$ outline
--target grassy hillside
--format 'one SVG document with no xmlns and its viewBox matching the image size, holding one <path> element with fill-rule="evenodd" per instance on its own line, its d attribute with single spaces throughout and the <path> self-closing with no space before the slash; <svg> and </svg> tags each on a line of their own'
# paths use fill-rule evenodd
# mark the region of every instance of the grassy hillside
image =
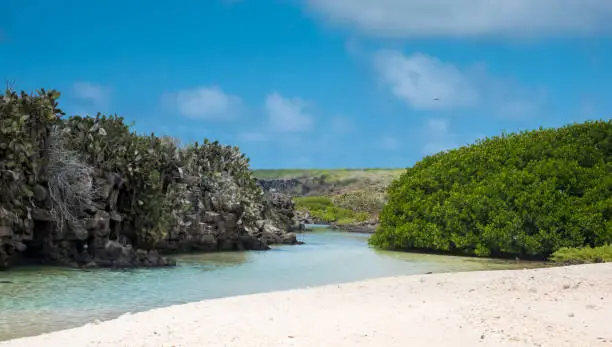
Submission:
<svg viewBox="0 0 612 347">
<path fill-rule="evenodd" d="M 325 186 L 335 186 L 345 192 L 364 189 L 373 186 L 381 186 L 386 187 L 395 179 L 399 177 L 406 169 L 392 169 L 372 168 L 370 169 L 272 169 L 254 170 L 253 174 L 257 178 L 263 180 L 281 180 L 296 179 L 305 181 L 318 179 L 323 182 Z"/>
<path fill-rule="evenodd" d="M 343 179 L 356 177 L 361 178 L 387 179 L 390 177 L 397 177 L 397 175 L 402 173 L 405 169 L 370 168 L 365 168 L 363 169 L 264 169 L 254 170 L 254 174 L 256 178 L 265 179 L 282 179 L 297 178 L 312 177 L 326 175 L 333 179 Z"/>
<path fill-rule="evenodd" d="M 386 169 L 374 168 L 372 169 L 309 169 L 263 170 L 255 170 L 254 176 L 261 180 L 297 180 L 297 185 L 287 189 L 287 193 L 294 195 L 297 209 L 303 212 L 307 212 L 319 222 L 335 224 L 341 227 L 366 223 L 372 224 L 377 222 L 379 214 L 385 201 L 385 191 L 388 186 L 403 173 L 406 169 Z"/>
</svg>

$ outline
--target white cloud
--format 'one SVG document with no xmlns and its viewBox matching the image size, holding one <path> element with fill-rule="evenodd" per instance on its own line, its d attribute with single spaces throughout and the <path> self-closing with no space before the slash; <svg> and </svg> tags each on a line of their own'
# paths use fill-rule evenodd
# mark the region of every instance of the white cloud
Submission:
<svg viewBox="0 0 612 347">
<path fill-rule="evenodd" d="M 188 118 L 197 119 L 219 120 L 230 119 L 234 118 L 240 111 L 243 105 L 242 101 L 238 96 L 227 94 L 220 88 L 216 86 L 205 86 L 197 88 L 182 90 L 175 94 L 170 96 L 171 101 L 181 115 Z M 166 100 L 169 97 L 165 96 Z"/>
<path fill-rule="evenodd" d="M 411 55 L 405 55 L 398 51 L 384 50 L 376 53 L 373 60 L 375 68 L 383 84 L 390 88 L 391 92 L 414 109 L 421 110 L 451 110 L 480 108 L 498 116 L 513 118 L 534 116 L 542 108 L 546 101 L 546 95 L 541 89 L 523 86 L 513 81 L 491 75 L 481 66 L 472 66 L 468 68 L 462 68 L 434 57 L 419 53 Z"/>
<path fill-rule="evenodd" d="M 425 144 L 423 147 L 423 154 L 428 155 L 453 148 L 457 146 L 456 139 L 456 135 L 451 130 L 449 121 L 445 119 L 428 119 L 423 131 L 424 138 L 426 139 Z"/>
<path fill-rule="evenodd" d="M 369 34 L 391 37 L 446 37 L 507 36 L 519 37 L 532 36 L 561 36 L 612 31 L 609 21 L 612 16 L 612 1 L 606 0 L 305 0 L 311 8 L 322 14 L 333 22 L 352 27 Z"/>
<path fill-rule="evenodd" d="M 306 110 L 307 105 L 302 99 L 298 98 L 289 99 L 284 97 L 278 93 L 275 92 L 268 95 L 265 102 L 265 106 L 269 119 L 270 124 L 273 130 L 284 132 L 297 132 L 310 130 L 314 123 L 313 118 Z"/>
<path fill-rule="evenodd" d="M 374 59 L 374 65 L 383 82 L 389 85 L 394 95 L 402 99 L 416 109 L 442 109 L 472 106 L 478 102 L 478 94 L 472 80 L 456 67 L 451 64 L 445 63 L 436 58 L 419 53 L 407 57 L 400 52 L 385 50 L 377 53 Z"/>
<path fill-rule="evenodd" d="M 109 101 L 110 97 L 110 90 L 107 88 L 100 85 L 89 82 L 80 81 L 78 82 L 74 82 L 72 88 L 72 92 L 75 97 L 80 100 L 88 102 L 96 106 L 102 106 L 106 105 Z"/>
</svg>

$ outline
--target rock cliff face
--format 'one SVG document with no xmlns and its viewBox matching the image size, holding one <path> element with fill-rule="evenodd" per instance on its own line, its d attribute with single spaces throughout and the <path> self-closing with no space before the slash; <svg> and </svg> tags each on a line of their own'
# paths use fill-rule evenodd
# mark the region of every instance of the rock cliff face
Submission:
<svg viewBox="0 0 612 347">
<path fill-rule="evenodd" d="M 245 209 L 241 204 L 218 204 L 207 194 L 201 199 L 202 193 L 196 190 L 187 195 L 189 200 L 195 200 L 189 214 L 159 243 L 158 248 L 168 253 L 175 253 L 195 251 L 267 250 L 272 244 L 298 244 L 296 236 L 292 231 L 297 227 L 294 218 L 294 205 L 290 196 L 279 194 L 265 195 L 258 214 L 259 218 L 253 222 L 246 220 Z"/>
<path fill-rule="evenodd" d="M 100 173 L 95 178 L 100 189 L 95 199 L 80 209 L 82 213 L 78 217 L 78 222 L 70 225 L 58 225 L 48 189 L 42 181 L 34 187 L 33 206 L 28 208 L 28 215 L 26 232 L 16 233 L 8 226 L 4 226 L 4 232 L 0 257 L 0 267 L 6 268 L 13 263 L 27 261 L 75 266 L 100 267 L 166 266 L 173 265 L 172 261 L 161 256 L 157 250 L 135 249 L 122 234 L 123 230 L 123 215 L 117 211 L 117 203 L 124 181 L 117 175 Z"/>
<path fill-rule="evenodd" d="M 260 218 L 253 223 L 245 222 L 244 206 L 237 204 L 224 205 L 214 202 L 211 194 L 204 194 L 196 189 L 188 190 L 189 184 L 183 182 L 187 200 L 192 200 L 187 212 L 152 249 L 138 249 L 134 247 L 134 234 L 132 224 L 118 206 L 127 193 L 124 189 L 125 180 L 116 174 L 98 172 L 95 178 L 99 193 L 89 206 L 83 207 L 82 222 L 69 228 L 61 229 L 55 224 L 48 189 L 42 185 L 36 185 L 34 198 L 38 207 L 29 210 L 32 223 L 27 233 L 16 234 L 7 226 L 0 226 L 0 268 L 7 268 L 10 264 L 23 260 L 83 267 L 150 267 L 175 265 L 174 261 L 162 255 L 198 251 L 222 251 L 267 250 L 271 244 L 298 244 L 296 236 L 292 231 L 300 229 L 294 217 L 294 206 L 290 196 L 276 193 L 267 194 L 261 207 Z M 203 202 L 201 196 L 207 197 Z"/>
<path fill-rule="evenodd" d="M 276 192 L 264 192 L 264 202 L 263 215 L 275 225 L 287 231 L 300 231 L 302 228 L 301 224 L 296 213 L 295 204 L 291 196 L 290 195 Z"/>
<path fill-rule="evenodd" d="M 319 176 L 314 177 L 297 178 L 283 179 L 258 179 L 259 184 L 265 192 L 274 192 L 281 193 L 293 196 L 323 195 L 332 194 L 340 189 L 332 182 L 327 182 L 325 177 Z"/>
</svg>

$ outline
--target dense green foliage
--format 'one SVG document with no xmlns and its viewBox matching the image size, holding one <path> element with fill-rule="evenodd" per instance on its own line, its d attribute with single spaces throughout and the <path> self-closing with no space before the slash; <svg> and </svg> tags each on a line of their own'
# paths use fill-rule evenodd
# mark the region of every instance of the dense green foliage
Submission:
<svg viewBox="0 0 612 347">
<path fill-rule="evenodd" d="M 569 248 L 565 247 L 554 252 L 550 258 L 553 262 L 561 264 L 576 264 L 593 263 L 612 262 L 612 245 L 605 245 L 603 246 L 595 247 Z"/>
<path fill-rule="evenodd" d="M 19 94 L 13 91 L 7 91 L 0 100 L 0 225 L 8 224 L 20 233 L 31 233 L 32 223 L 29 218 L 25 218 L 28 214 L 29 203 L 33 196 L 33 187 L 38 181 L 46 179 L 44 151 L 48 142 L 51 127 L 58 123 L 63 113 L 58 107 L 56 100 L 60 93 L 53 91 L 38 90 L 36 95 L 29 95 L 23 92 Z"/>
<path fill-rule="evenodd" d="M 321 196 L 310 196 L 308 197 L 301 197 L 295 198 L 296 206 L 296 210 L 307 212 L 319 222 L 325 223 L 348 224 L 362 222 L 367 220 L 369 216 L 366 212 L 357 212 L 350 209 L 336 206 L 329 197 Z"/>
<path fill-rule="evenodd" d="M 203 144 L 180 147 L 171 138 L 136 134 L 122 117 L 114 116 L 74 117 L 62 118 L 64 113 L 57 108 L 58 92 L 41 90 L 36 95 L 18 94 L 9 89 L 0 101 L 0 227 L 8 227 L 18 236 L 32 232 L 32 218 L 30 211 L 34 208 L 50 210 L 57 225 L 65 225 L 70 229 L 82 228 L 85 220 L 90 217 L 87 212 L 97 209 L 88 207 L 98 199 L 108 201 L 108 194 L 114 189 L 119 192 L 119 196 L 109 200 L 117 203 L 109 209 L 119 212 L 130 227 L 124 228 L 125 236 L 138 248 L 152 248 L 170 232 L 200 225 L 190 220 L 201 211 L 230 211 L 240 218 L 239 223 L 252 226 L 261 215 L 263 193 L 249 168 L 249 160 L 238 148 L 204 140 Z M 52 206 L 44 206 L 32 196 L 35 186 L 51 195 Z M 108 174 L 118 176 L 121 183 L 108 184 Z M 80 239 L 87 237 L 87 232 L 71 230 Z"/>
<path fill-rule="evenodd" d="M 370 242 L 374 245 L 385 248 L 432 250 L 482 256 L 546 257 L 564 247 L 601 246 L 612 242 L 612 121 L 598 121 L 571 125 L 556 129 L 545 129 L 500 136 L 480 141 L 472 145 L 427 157 L 409 169 L 390 186 L 388 192 L 389 200 L 381 214 L 381 226 Z"/>
</svg>

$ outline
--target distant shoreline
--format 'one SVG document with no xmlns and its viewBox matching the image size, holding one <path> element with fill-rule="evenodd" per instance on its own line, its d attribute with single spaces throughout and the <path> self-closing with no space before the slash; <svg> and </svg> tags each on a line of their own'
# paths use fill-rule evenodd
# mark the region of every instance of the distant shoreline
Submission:
<svg viewBox="0 0 612 347">
<path fill-rule="evenodd" d="M 394 277 L 296 290 L 224 298 L 168 307 L 134 314 L 127 314 L 113 320 L 38 336 L 0 342 L 1 347 L 40 346 L 197 346 L 221 345 L 242 346 L 404 346 L 408 344 L 434 347 L 451 345 L 466 346 L 579 346 L 612 344 L 612 334 L 609 329 L 609 319 L 612 315 L 612 263 L 525 270 L 503 270 Z"/>
<path fill-rule="evenodd" d="M 351 224 L 343 225 L 329 224 L 317 223 L 315 224 L 305 224 L 303 231 L 308 232 L 313 231 L 318 228 L 326 228 L 337 231 L 346 232 L 362 233 L 371 234 L 375 233 L 377 225 L 363 225 Z"/>
</svg>

